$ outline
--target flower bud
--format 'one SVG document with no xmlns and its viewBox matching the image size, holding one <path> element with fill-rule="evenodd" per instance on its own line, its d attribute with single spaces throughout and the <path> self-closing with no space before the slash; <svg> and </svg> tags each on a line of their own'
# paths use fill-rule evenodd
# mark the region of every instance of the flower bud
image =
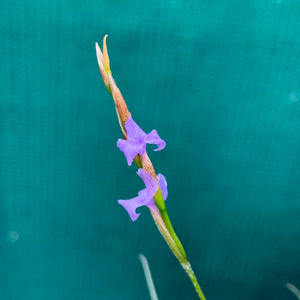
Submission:
<svg viewBox="0 0 300 300">
<path fill-rule="evenodd" d="M 101 75 L 105 85 L 109 91 L 112 96 L 115 103 L 118 118 L 124 138 L 127 139 L 127 135 L 125 127 L 125 123 L 128 119 L 130 115 L 126 104 L 123 97 L 114 80 L 112 76 L 112 73 L 110 69 L 110 63 L 108 54 L 106 41 L 107 35 L 105 35 L 103 39 L 103 54 L 97 42 L 96 44 L 96 51 L 98 63 Z"/>
</svg>

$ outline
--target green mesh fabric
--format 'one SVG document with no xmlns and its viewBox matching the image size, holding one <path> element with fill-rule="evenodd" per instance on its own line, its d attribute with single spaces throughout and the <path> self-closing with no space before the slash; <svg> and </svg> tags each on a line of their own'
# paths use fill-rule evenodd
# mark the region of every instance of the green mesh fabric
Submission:
<svg viewBox="0 0 300 300">
<path fill-rule="evenodd" d="M 288 280 L 300 288 L 300 80 L 300 2 L 296 0 L 266 0 L 236 1 L 230 0 L 172 1 L 21 1 L 2 1 L 0 24 L 1 43 L 0 68 L 1 87 L 0 98 L 0 298 L 4 300 L 150 299 L 138 255 L 142 253 L 148 258 L 159 299 L 197 299 L 191 283 L 160 236 L 147 209 L 141 208 L 141 216 L 134 224 L 116 200 L 134 197 L 143 185 L 136 175 L 136 168 L 127 166 L 123 154 L 116 147 L 116 140 L 122 137 L 118 124 L 112 99 L 102 82 L 97 64 L 94 45 L 108 32 L 108 44 L 113 74 L 135 120 L 147 132 L 155 128 L 168 145 L 163 152 L 148 152 L 157 171 L 166 175 L 170 194 L 166 203 L 175 229 L 181 239 L 208 300 L 297 299 L 284 285 Z"/>
</svg>

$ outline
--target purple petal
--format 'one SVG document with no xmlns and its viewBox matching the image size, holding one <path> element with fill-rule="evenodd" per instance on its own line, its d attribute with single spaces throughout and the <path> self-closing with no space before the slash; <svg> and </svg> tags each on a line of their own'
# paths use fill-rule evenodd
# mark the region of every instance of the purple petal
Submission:
<svg viewBox="0 0 300 300">
<path fill-rule="evenodd" d="M 136 213 L 136 209 L 139 207 L 144 205 L 144 199 L 141 197 L 140 196 L 127 200 L 118 200 L 118 203 L 124 207 L 127 211 L 132 221 L 134 221 L 139 217 L 140 213 Z"/>
<path fill-rule="evenodd" d="M 132 163 L 134 159 L 134 158 L 137 154 L 142 153 L 145 151 L 145 145 L 133 140 L 125 140 L 119 139 L 117 143 L 117 147 L 122 151 L 123 151 L 127 161 L 127 162 L 130 167 Z"/>
<path fill-rule="evenodd" d="M 162 174 L 158 174 L 157 176 L 159 184 L 161 189 L 162 195 L 164 200 L 166 200 L 168 195 L 167 184 L 167 182 L 165 178 Z"/>
<path fill-rule="evenodd" d="M 153 151 L 159 151 L 163 149 L 166 145 L 165 141 L 161 139 L 156 130 L 152 130 L 147 136 L 145 141 L 149 144 L 155 144 L 159 147 Z"/>
<path fill-rule="evenodd" d="M 157 180 L 153 177 L 147 172 L 144 169 L 140 168 L 139 168 L 137 172 L 137 175 L 143 180 L 146 187 L 147 192 L 149 196 L 153 197 L 155 194 L 158 188 L 158 184 Z"/>
<path fill-rule="evenodd" d="M 125 126 L 127 133 L 128 136 L 130 140 L 134 140 L 138 141 L 142 143 L 145 139 L 146 137 L 146 133 L 135 123 L 130 114 L 130 116 L 127 121 L 126 120 Z"/>
<path fill-rule="evenodd" d="M 139 217 L 140 213 L 136 213 L 136 209 L 144 205 L 148 207 L 155 206 L 154 200 L 153 199 L 143 198 L 145 197 L 138 195 L 140 196 L 131 199 L 125 200 L 118 200 L 118 203 L 123 206 L 128 213 L 133 222 L 134 221 Z"/>
<path fill-rule="evenodd" d="M 155 206 L 155 204 L 153 198 L 158 188 L 158 183 L 154 177 L 153 177 L 143 169 L 139 169 L 137 172 L 138 176 L 144 181 L 146 188 L 140 191 L 139 192 L 137 197 L 127 200 L 118 200 L 118 203 L 124 207 L 127 211 L 132 221 L 134 221 L 138 218 L 140 214 L 136 213 L 136 209 L 141 206 L 145 205 L 148 207 Z"/>
<path fill-rule="evenodd" d="M 153 151 L 158 151 L 163 149 L 166 144 L 159 136 L 156 130 L 152 130 L 149 134 L 146 134 L 134 121 L 131 116 L 128 119 L 125 124 L 126 132 L 127 130 L 128 140 L 124 140 L 120 139 L 118 140 L 117 145 L 121 151 L 123 151 L 127 160 L 128 165 L 131 166 L 135 156 L 146 151 L 146 144 L 156 144 L 158 148 Z"/>
</svg>

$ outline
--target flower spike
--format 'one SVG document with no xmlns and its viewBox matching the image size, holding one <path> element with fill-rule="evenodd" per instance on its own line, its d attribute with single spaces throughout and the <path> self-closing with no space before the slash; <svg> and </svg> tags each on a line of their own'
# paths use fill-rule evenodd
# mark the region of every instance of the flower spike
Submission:
<svg viewBox="0 0 300 300">
<path fill-rule="evenodd" d="M 138 176 L 144 181 L 146 188 L 138 192 L 138 196 L 134 198 L 127 200 L 118 200 L 118 203 L 124 207 L 127 211 L 133 222 L 139 217 L 140 213 L 136 213 L 136 209 L 141 206 L 146 206 L 149 208 L 156 207 L 155 203 L 153 198 L 160 184 L 163 195 L 165 201 L 167 197 L 167 183 L 165 178 L 162 174 L 158 174 L 158 178 L 159 182 L 148 173 L 144 170 L 140 168 L 137 172 Z"/>
<path fill-rule="evenodd" d="M 107 34 L 103 40 L 103 53 L 96 42 L 96 50 L 99 68 L 103 81 L 114 101 L 118 119 L 124 138 L 118 140 L 117 145 L 121 151 L 123 151 L 129 166 L 134 160 L 139 169 L 137 175 L 145 182 L 145 188 L 139 192 L 137 197 L 127 200 L 118 200 L 118 203 L 126 209 L 133 222 L 141 215 L 135 212 L 137 208 L 144 205 L 148 207 L 157 227 L 165 240 L 191 280 L 198 295 L 201 300 L 205 300 L 205 297 L 189 262 L 183 247 L 173 228 L 166 209 L 165 202 L 168 195 L 166 178 L 160 174 L 156 175 L 154 168 L 150 159 L 147 154 L 146 149 L 146 144 L 154 144 L 158 147 L 153 151 L 160 151 L 165 147 L 166 143 L 161 139 L 156 130 L 152 130 L 148 135 L 135 123 L 130 114 L 125 101 L 112 75 L 106 42 Z"/>
<path fill-rule="evenodd" d="M 158 148 L 153 151 L 160 151 L 165 147 L 166 143 L 159 136 L 156 130 L 152 130 L 149 134 L 146 134 L 135 122 L 130 115 L 128 119 L 125 124 L 126 132 L 127 130 L 128 140 L 119 139 L 117 143 L 118 148 L 123 151 L 127 160 L 128 165 L 131 166 L 134 158 L 137 154 L 141 154 L 145 153 L 146 149 L 146 144 L 156 144 Z"/>
</svg>

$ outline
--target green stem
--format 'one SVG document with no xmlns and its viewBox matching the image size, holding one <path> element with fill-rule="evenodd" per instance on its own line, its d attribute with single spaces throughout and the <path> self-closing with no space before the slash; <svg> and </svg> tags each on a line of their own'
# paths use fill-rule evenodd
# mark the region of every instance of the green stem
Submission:
<svg viewBox="0 0 300 300">
<path fill-rule="evenodd" d="M 174 252 L 175 255 L 178 259 L 180 263 L 188 275 L 193 284 L 196 291 L 201 300 L 205 300 L 206 299 L 199 284 L 190 264 L 188 260 L 184 249 L 179 239 L 174 230 L 170 220 L 166 209 L 162 210 L 160 210 L 161 216 L 172 238 L 181 254 L 184 259 L 183 261 L 177 257 L 175 253 Z"/>
<path fill-rule="evenodd" d="M 196 291 L 196 292 L 201 300 L 206 300 L 206 299 L 199 284 L 195 275 L 189 262 L 186 263 L 188 264 L 181 264 L 184 269 L 188 275 L 193 284 Z"/>
<path fill-rule="evenodd" d="M 160 232 L 172 251 L 175 256 L 178 260 L 185 271 L 191 280 L 196 292 L 201 300 L 206 300 L 206 299 L 199 284 L 190 264 L 187 258 L 182 256 L 182 254 L 170 233 L 167 227 L 162 218 L 161 214 L 157 208 L 153 208 L 151 209 L 150 209 L 152 216 Z M 180 245 L 182 244 L 179 241 Z M 181 245 L 182 249 L 184 248 Z"/>
<path fill-rule="evenodd" d="M 182 256 L 187 260 L 187 257 L 184 249 L 178 237 L 175 232 L 170 220 L 165 206 L 164 207 L 162 210 L 159 206 L 159 210 L 161 214 L 163 220 L 168 230 L 176 245 Z M 157 194 L 154 196 L 154 200 L 156 200 L 156 197 L 162 197 L 161 192 L 161 190 L 159 189 Z"/>
</svg>

